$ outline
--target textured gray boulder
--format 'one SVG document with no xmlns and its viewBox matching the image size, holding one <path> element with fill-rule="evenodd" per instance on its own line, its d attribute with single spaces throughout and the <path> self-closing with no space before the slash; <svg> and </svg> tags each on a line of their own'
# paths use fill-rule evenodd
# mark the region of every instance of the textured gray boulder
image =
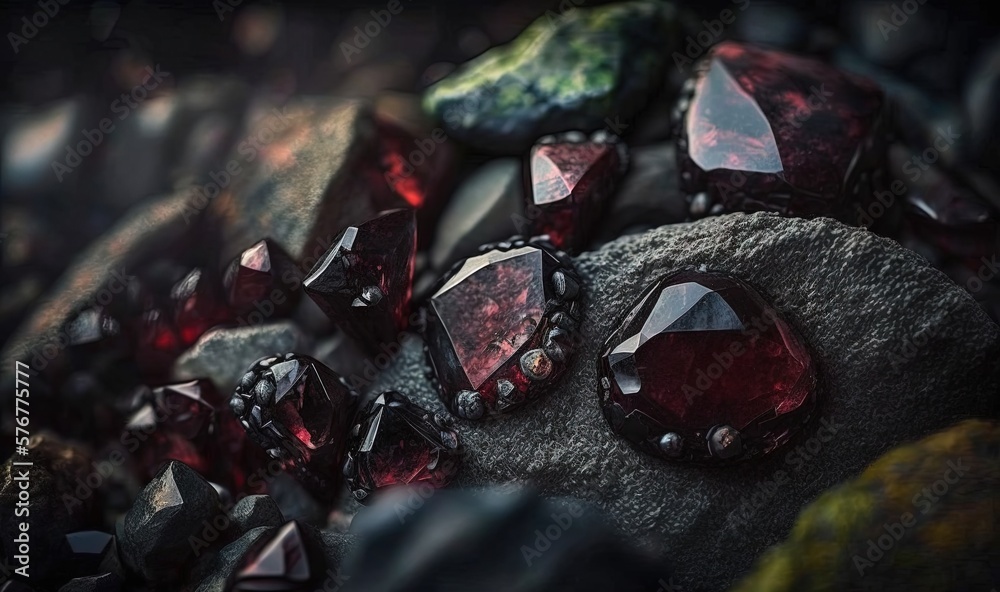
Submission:
<svg viewBox="0 0 1000 592">
<path fill-rule="evenodd" d="M 267 495 L 252 495 L 243 498 L 234 506 L 230 513 L 232 521 L 241 534 L 259 527 L 277 527 L 284 523 L 281 511 L 273 499 Z"/>
<path fill-rule="evenodd" d="M 459 421 L 457 426 L 468 452 L 455 486 L 476 486 L 514 482 L 530 482 L 544 494 L 575 497 L 596 505 L 623 534 L 675 566 L 676 581 L 686 589 L 723 590 L 746 570 L 760 551 L 784 538 L 800 508 L 823 490 L 856 474 L 886 449 L 951 424 L 961 417 L 995 415 L 999 376 L 1000 330 L 962 288 L 897 243 L 828 219 L 788 219 L 766 214 L 734 215 L 669 226 L 619 240 L 577 259 L 578 268 L 588 285 L 586 317 L 581 330 L 583 342 L 563 383 L 540 401 L 508 417 L 477 423 Z M 603 342 L 639 294 L 655 278 L 682 266 L 702 266 L 730 273 L 756 286 L 802 334 L 818 365 L 819 416 L 801 438 L 762 462 L 726 468 L 679 466 L 638 453 L 611 432 L 598 406 L 596 364 Z M 376 379 L 371 392 L 396 389 L 430 410 L 445 412 L 425 375 L 426 369 L 419 341 L 410 339 L 394 365 Z M 817 436 L 821 420 L 833 428 Z"/>
<path fill-rule="evenodd" d="M 200 475 L 183 463 L 171 461 L 146 485 L 126 515 L 119 531 L 121 553 L 128 567 L 146 581 L 164 583 L 179 580 L 196 558 L 196 550 L 191 540 L 202 532 L 206 523 L 219 515 L 220 507 L 218 495 L 213 487 Z"/>
<path fill-rule="evenodd" d="M 293 322 L 286 321 L 257 325 L 214 329 L 207 332 L 175 361 L 172 373 L 176 380 L 187 380 L 197 378 L 208 378 L 224 393 L 231 393 L 238 381 L 252 364 L 260 358 L 276 354 L 307 349 L 308 340 Z"/>
</svg>

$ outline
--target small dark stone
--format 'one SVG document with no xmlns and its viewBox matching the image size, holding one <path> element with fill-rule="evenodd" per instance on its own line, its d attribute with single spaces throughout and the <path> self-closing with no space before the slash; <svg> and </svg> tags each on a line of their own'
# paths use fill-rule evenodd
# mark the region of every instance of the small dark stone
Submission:
<svg viewBox="0 0 1000 592">
<path fill-rule="evenodd" d="M 274 499 L 267 495 L 253 495 L 242 498 L 233 508 L 230 513 L 234 525 L 238 528 L 241 534 L 260 527 L 276 527 L 285 522 L 280 510 Z"/>
<path fill-rule="evenodd" d="M 219 512 L 219 498 L 214 488 L 202 477 L 182 462 L 170 461 L 144 488 L 124 518 L 120 548 L 123 558 L 130 569 L 145 580 L 153 582 L 176 582 L 194 561 L 197 551 L 189 541 L 189 537 L 198 537 L 204 528 L 204 521 L 210 522 Z"/>
</svg>

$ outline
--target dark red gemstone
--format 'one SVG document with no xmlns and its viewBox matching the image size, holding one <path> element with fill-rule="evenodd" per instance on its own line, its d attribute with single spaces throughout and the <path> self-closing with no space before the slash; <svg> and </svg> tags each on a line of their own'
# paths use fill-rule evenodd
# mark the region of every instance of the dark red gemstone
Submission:
<svg viewBox="0 0 1000 592">
<path fill-rule="evenodd" d="M 184 344 L 169 316 L 161 308 L 152 308 L 141 313 L 139 317 L 135 322 L 135 359 L 142 372 L 148 376 L 166 376 L 173 362 L 183 349 Z"/>
<path fill-rule="evenodd" d="M 273 458 L 278 459 L 319 499 L 330 500 L 337 497 L 350 423 L 357 406 L 358 394 L 348 387 L 344 379 L 315 359 L 297 354 L 288 354 L 263 359 L 254 364 L 241 380 L 229 404 L 251 438 Z"/>
<path fill-rule="evenodd" d="M 614 431 L 645 451 L 667 457 L 701 461 L 747 458 L 770 452 L 800 429 L 814 406 L 815 375 L 811 357 L 795 331 L 749 285 L 722 273 L 683 271 L 656 281 L 627 315 L 622 325 L 609 339 L 598 363 L 601 405 Z"/>
<path fill-rule="evenodd" d="M 848 219 L 852 200 L 867 201 L 880 186 L 885 162 L 885 99 L 876 85 L 816 60 L 725 41 L 712 48 L 678 104 L 678 154 L 682 190 L 693 196 L 692 214 L 698 216 L 713 211 L 743 211 L 768 210 L 796 216 L 830 215 Z"/>
<path fill-rule="evenodd" d="M 447 419 L 434 415 L 413 403 L 400 393 L 387 391 L 368 404 L 355 428 L 345 467 L 345 474 L 356 499 L 363 501 L 375 492 L 392 486 L 428 484 L 436 489 L 448 484 L 458 470 L 459 458 L 458 452 L 459 442 L 458 436 L 451 428 Z"/>
<path fill-rule="evenodd" d="M 511 410 L 538 396 L 561 376 L 573 341 L 559 337 L 574 330 L 581 311 L 576 298 L 580 283 L 567 258 L 556 255 L 551 246 L 518 241 L 498 246 L 460 264 L 428 301 L 426 332 L 427 351 L 444 401 L 454 413 L 469 419 L 479 418 L 487 411 L 498 413 Z"/>
<path fill-rule="evenodd" d="M 333 245 L 310 272 L 304 283 L 305 291 L 334 322 L 355 341 L 372 351 L 378 351 L 380 345 L 395 343 L 401 331 L 406 328 L 410 306 L 416 247 L 416 229 L 414 211 L 406 209 L 390 211 L 362 224 L 348 228 L 338 236 Z"/>
<path fill-rule="evenodd" d="M 993 209 L 971 189 L 948 177 L 943 171 L 932 167 L 923 173 L 918 181 L 911 184 L 905 197 L 907 218 L 916 234 L 932 242 L 945 253 L 955 258 L 976 260 L 978 265 L 978 259 L 996 251 L 1000 227 L 997 216 Z"/>
<path fill-rule="evenodd" d="M 318 557 L 311 552 L 300 526 L 294 520 L 287 523 L 271 537 L 260 542 L 245 557 L 243 565 L 234 577 L 233 590 L 259 592 L 305 590 L 314 579 L 321 572 Z"/>
<path fill-rule="evenodd" d="M 132 414 L 126 425 L 128 443 L 136 446 L 136 465 L 139 473 L 146 480 L 152 478 L 164 464 L 171 460 L 181 461 L 205 477 L 211 474 L 211 464 L 207 451 L 198 445 L 206 446 L 205 442 L 195 442 L 167 428 L 162 425 L 163 416 L 153 403 L 146 403 Z"/>
<path fill-rule="evenodd" d="M 237 315 L 245 315 L 262 307 L 266 312 L 270 306 L 271 314 L 286 315 L 294 307 L 296 300 L 292 297 L 297 293 L 291 286 L 297 286 L 300 278 L 296 267 L 290 256 L 279 246 L 269 239 L 264 239 L 251 246 L 234 259 L 227 268 L 223 280 L 228 304 Z M 274 295 L 278 289 L 277 299 Z"/>
<path fill-rule="evenodd" d="M 625 147 L 612 135 L 599 131 L 589 138 L 577 131 L 556 136 L 547 136 L 532 148 L 529 159 L 531 194 L 528 213 L 533 214 L 535 234 L 548 234 L 552 243 L 558 248 L 576 251 L 584 248 L 610 199 L 614 193 L 627 165 Z"/>
<path fill-rule="evenodd" d="M 193 344 L 207 329 L 232 320 L 232 314 L 224 301 L 218 279 L 196 268 L 175 285 L 171 292 L 171 297 L 174 307 L 174 323 L 181 342 L 185 346 Z"/>
</svg>

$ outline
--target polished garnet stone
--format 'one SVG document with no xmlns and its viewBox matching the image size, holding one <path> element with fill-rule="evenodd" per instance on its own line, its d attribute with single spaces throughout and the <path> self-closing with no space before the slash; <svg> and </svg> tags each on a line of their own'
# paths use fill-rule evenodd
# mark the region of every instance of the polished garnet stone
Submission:
<svg viewBox="0 0 1000 592">
<path fill-rule="evenodd" d="M 557 136 L 547 136 L 532 148 L 529 159 L 530 184 L 531 189 L 528 213 L 533 219 L 534 234 L 547 234 L 551 242 L 558 248 L 575 251 L 585 246 L 625 171 L 627 159 L 624 145 L 613 136 L 604 132 L 597 132 L 589 139 L 578 131 Z"/>
<path fill-rule="evenodd" d="M 574 330 L 580 314 L 576 298 L 579 282 L 566 259 L 557 256 L 551 248 L 518 241 L 499 246 L 462 262 L 429 300 L 425 330 L 427 351 L 444 403 L 459 416 L 470 419 L 481 417 L 485 411 L 496 413 L 510 410 L 539 395 L 563 373 L 571 341 L 561 339 L 559 334 Z"/>
<path fill-rule="evenodd" d="M 769 210 L 797 216 L 831 215 L 848 218 L 851 200 L 866 201 L 881 187 L 885 160 L 884 97 L 876 85 L 813 59 L 725 41 L 712 48 L 678 103 L 677 150 L 682 189 L 689 195 L 706 194 L 708 203 L 692 200 L 692 215 L 702 215 L 713 208 L 717 211 Z"/>
<path fill-rule="evenodd" d="M 387 391 L 369 403 L 361 415 L 359 424 L 355 428 L 345 467 L 345 475 L 356 499 L 363 500 L 380 489 L 398 485 L 428 484 L 435 488 L 441 488 L 448 484 L 458 469 L 459 458 L 458 454 L 459 440 L 446 419 L 434 415 L 413 403 L 400 393 Z"/>
<path fill-rule="evenodd" d="M 270 538 L 263 541 L 248 553 L 234 579 L 234 590 L 250 592 L 305 590 L 320 571 L 316 555 L 311 553 L 300 526 L 294 520 L 287 523 Z"/>
<path fill-rule="evenodd" d="M 729 276 L 713 272 L 682 271 L 655 282 L 626 316 L 623 325 L 611 336 L 598 363 L 601 406 L 614 431 L 645 451 L 667 457 L 701 461 L 747 458 L 771 451 L 801 428 L 813 406 L 815 381 L 812 360 L 799 336 L 749 285 Z"/>
<path fill-rule="evenodd" d="M 282 248 L 269 239 L 263 239 L 245 250 L 230 263 L 225 272 L 223 281 L 228 304 L 238 316 L 247 314 L 257 309 L 281 316 L 286 315 L 294 306 L 296 301 L 293 297 L 297 292 L 291 286 L 298 286 L 300 276 L 292 259 Z"/>
<path fill-rule="evenodd" d="M 315 359 L 296 353 L 262 359 L 254 364 L 241 380 L 230 400 L 230 406 L 251 438 L 273 458 L 278 459 L 319 499 L 330 500 L 337 497 L 350 423 L 357 406 L 358 395 L 348 387 L 344 379 Z"/>
<path fill-rule="evenodd" d="M 354 340 L 371 351 L 378 351 L 380 345 L 398 342 L 400 331 L 406 328 L 409 313 L 416 248 L 416 228 L 414 212 L 406 208 L 387 212 L 365 223 L 347 228 L 335 241 L 333 245 L 310 272 L 304 283 L 305 291 L 334 322 Z"/>
<path fill-rule="evenodd" d="M 175 285 L 171 292 L 174 314 L 174 323 L 178 337 L 185 346 L 191 345 L 209 328 L 230 321 L 232 317 L 231 311 L 226 305 L 218 279 L 196 268 Z"/>
</svg>

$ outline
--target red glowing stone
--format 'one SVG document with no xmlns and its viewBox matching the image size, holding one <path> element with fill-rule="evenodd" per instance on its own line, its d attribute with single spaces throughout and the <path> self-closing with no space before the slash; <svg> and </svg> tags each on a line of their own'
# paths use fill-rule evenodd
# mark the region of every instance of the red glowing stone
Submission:
<svg viewBox="0 0 1000 592">
<path fill-rule="evenodd" d="M 444 487 L 458 470 L 458 436 L 440 417 L 436 417 L 397 392 L 385 392 L 371 402 L 362 413 L 345 466 L 348 483 L 357 499 L 363 500 L 376 491 L 393 486 L 427 484 L 435 488 Z"/>
<path fill-rule="evenodd" d="M 600 132 L 588 139 L 577 133 L 545 137 L 532 148 L 529 160 L 531 191 L 530 215 L 534 211 L 534 233 L 548 235 L 552 244 L 561 249 L 578 250 L 585 246 L 604 208 L 612 197 L 626 166 L 625 147 L 609 134 Z"/>
<path fill-rule="evenodd" d="M 747 458 L 770 452 L 802 428 L 814 404 L 815 373 L 811 358 L 798 334 L 749 285 L 722 273 L 683 271 L 657 281 L 626 316 L 624 323 L 610 338 L 598 363 L 602 408 L 614 431 L 645 451 L 668 457 L 710 462 L 722 458 Z M 711 440 L 714 430 L 725 427 L 737 432 L 739 442 L 727 452 L 713 449 Z"/>
<path fill-rule="evenodd" d="M 677 142 L 682 189 L 689 195 L 707 194 L 708 204 L 691 213 L 701 216 L 710 205 L 722 211 L 768 210 L 796 216 L 830 215 L 848 218 L 853 201 L 867 202 L 881 186 L 885 159 L 885 98 L 876 85 L 813 59 L 726 41 L 713 47 L 699 66 L 699 70 L 679 104 Z"/>
<path fill-rule="evenodd" d="M 355 341 L 372 351 L 378 351 L 380 344 L 395 344 L 401 331 L 406 328 L 409 314 L 416 250 L 416 224 L 414 212 L 406 208 L 387 212 L 365 223 L 347 228 L 335 241 L 333 245 L 310 272 L 304 283 L 305 291 L 334 322 Z"/>
<path fill-rule="evenodd" d="M 174 324 L 178 338 L 184 346 L 191 345 L 210 328 L 228 321 L 232 318 L 230 311 L 224 301 L 217 279 L 196 268 L 176 284 L 170 293 L 174 308 Z"/>
</svg>

